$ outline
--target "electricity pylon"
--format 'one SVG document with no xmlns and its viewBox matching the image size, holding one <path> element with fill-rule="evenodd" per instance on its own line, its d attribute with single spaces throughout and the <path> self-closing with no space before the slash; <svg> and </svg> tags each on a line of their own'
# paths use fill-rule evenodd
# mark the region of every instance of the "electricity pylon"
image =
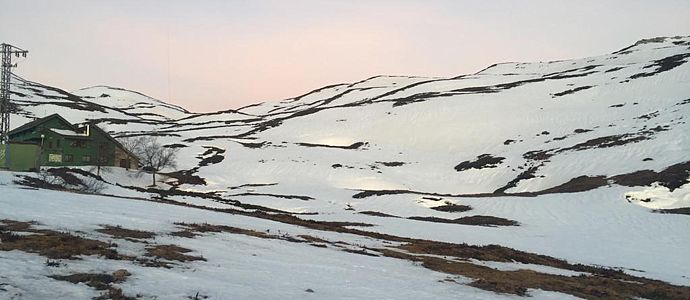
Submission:
<svg viewBox="0 0 690 300">
<path fill-rule="evenodd" d="M 8 44 L 2 43 L 4 44 L 0 44 L 0 54 L 2 54 L 2 69 L 0 85 L 0 157 L 4 154 L 5 166 L 9 168 L 10 164 L 9 137 L 10 115 L 10 92 L 11 70 L 12 67 L 16 67 L 16 64 L 12 65 L 12 55 L 26 57 L 28 51 L 19 48 Z"/>
</svg>

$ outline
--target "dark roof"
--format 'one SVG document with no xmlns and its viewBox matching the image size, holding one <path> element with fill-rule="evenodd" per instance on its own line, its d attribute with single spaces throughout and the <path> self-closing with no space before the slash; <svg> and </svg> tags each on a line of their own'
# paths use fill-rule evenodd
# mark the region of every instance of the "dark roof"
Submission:
<svg viewBox="0 0 690 300">
<path fill-rule="evenodd" d="M 74 125 L 73 125 L 65 119 L 58 114 L 53 114 L 48 116 L 34 120 L 10 131 L 9 134 L 10 135 L 38 126 L 54 118 L 57 118 L 62 122 L 66 124 L 72 128 L 72 129 L 76 129 Z"/>
<path fill-rule="evenodd" d="M 125 147 L 118 141 L 109 134 L 96 125 L 95 124 L 87 123 L 91 128 L 101 132 L 107 139 L 111 141 L 131 156 L 137 159 L 138 161 L 138 157 Z"/>
</svg>

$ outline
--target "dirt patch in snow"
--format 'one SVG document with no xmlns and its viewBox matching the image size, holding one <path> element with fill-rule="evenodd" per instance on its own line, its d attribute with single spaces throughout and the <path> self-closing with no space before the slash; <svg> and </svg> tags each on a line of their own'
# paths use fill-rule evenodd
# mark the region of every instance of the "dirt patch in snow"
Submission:
<svg viewBox="0 0 690 300">
<path fill-rule="evenodd" d="M 608 178 L 618 184 L 626 186 L 648 186 L 655 182 L 659 182 L 660 185 L 668 188 L 671 192 L 689 182 L 690 182 L 690 161 L 670 166 L 658 172 L 650 170 L 643 170 L 631 173 L 613 176 Z"/>
<path fill-rule="evenodd" d="M 380 217 L 386 217 L 399 218 L 401 218 L 397 216 L 384 213 L 375 211 L 362 211 L 357 213 L 367 215 L 373 216 Z"/>
<path fill-rule="evenodd" d="M 538 171 L 539 167 L 543 166 L 543 162 L 542 164 L 535 166 L 530 167 L 526 170 L 521 173 L 515 178 L 510 181 L 502 187 L 494 191 L 493 194 L 500 195 L 505 194 L 508 189 L 516 187 L 520 181 L 529 179 L 536 178 L 536 172 Z"/>
<path fill-rule="evenodd" d="M 51 278 L 58 280 L 70 282 L 76 284 L 83 283 L 98 290 L 105 290 L 109 288 L 111 283 L 115 283 L 115 278 L 112 274 L 98 273 L 78 273 L 70 275 L 62 276 L 51 276 Z"/>
<path fill-rule="evenodd" d="M 314 200 L 314 198 L 309 196 L 295 195 L 269 194 L 271 193 L 258 193 L 246 192 L 248 193 L 243 193 L 227 195 L 230 197 L 253 196 L 261 196 L 278 198 L 287 199 L 295 199 L 299 200 L 306 201 Z"/>
<path fill-rule="evenodd" d="M 472 210 L 471 206 L 465 205 L 460 205 L 451 203 L 447 203 L 447 204 L 439 206 L 432 207 L 430 208 L 437 211 L 448 212 L 464 212 Z"/>
<path fill-rule="evenodd" d="M 482 289 L 496 292 L 527 296 L 528 289 L 539 289 L 563 293 L 587 299 L 627 299 L 636 298 L 659 299 L 683 299 L 690 296 L 690 288 L 672 285 L 661 281 L 632 276 L 617 270 L 578 264 L 571 264 L 565 261 L 546 256 L 524 252 L 496 245 L 476 246 L 419 240 L 415 240 L 398 247 L 405 252 L 389 249 L 378 250 L 386 256 L 408 260 L 421 263 L 423 267 L 436 271 L 467 277 L 475 281 L 469 285 Z M 510 262 L 518 262 L 526 264 L 535 264 L 579 272 L 589 273 L 593 275 L 570 276 L 547 274 L 529 270 L 503 271 L 472 263 L 471 259 L 483 261 Z"/>
<path fill-rule="evenodd" d="M 405 162 L 394 161 L 388 162 L 377 161 L 376 163 L 380 164 L 387 167 L 395 167 L 402 166 L 406 164 Z"/>
<path fill-rule="evenodd" d="M 116 226 L 107 225 L 103 225 L 103 228 L 95 230 L 98 232 L 106 234 L 111 236 L 115 238 L 122 239 L 133 240 L 138 242 L 140 238 L 141 239 L 149 239 L 153 238 L 157 235 L 152 232 L 139 230 L 129 229 L 124 228 L 118 225 Z"/>
<path fill-rule="evenodd" d="M 459 172 L 471 169 L 495 168 L 506 158 L 502 157 L 495 157 L 490 154 L 483 154 L 478 156 L 477 156 L 476 160 L 472 161 L 464 161 L 459 164 L 455 166 L 455 170 Z"/>
<path fill-rule="evenodd" d="M 667 57 L 662 59 L 656 60 L 651 64 L 642 68 L 645 69 L 653 69 L 652 71 L 635 74 L 629 77 L 629 79 L 635 79 L 643 77 L 648 77 L 653 76 L 657 74 L 671 70 L 687 62 L 690 57 L 690 53 L 684 53 Z"/>
<path fill-rule="evenodd" d="M 528 289 L 538 289 L 563 293 L 586 299 L 632 299 L 636 298 L 655 299 L 685 299 L 690 296 L 690 288 L 672 285 L 661 281 L 647 279 L 604 270 L 593 276 L 567 276 L 542 273 L 530 270 L 504 271 L 498 270 L 468 262 L 453 261 L 435 257 L 409 255 L 388 252 L 388 256 L 395 256 L 421 263 L 423 267 L 436 271 L 467 277 L 475 281 L 468 285 L 485 290 L 522 296 L 528 296 Z"/>
<path fill-rule="evenodd" d="M 82 283 L 97 290 L 106 290 L 106 292 L 95 298 L 97 300 L 101 299 L 124 300 L 133 300 L 138 298 L 125 296 L 121 289 L 112 285 L 112 284 L 124 282 L 131 274 L 123 269 L 119 269 L 112 274 L 102 273 L 79 273 L 61 276 L 57 275 L 49 277 L 61 281 L 66 281 L 74 284 L 78 284 Z"/>
<path fill-rule="evenodd" d="M 201 167 L 219 163 L 223 161 L 225 157 L 222 155 L 226 150 L 222 149 L 212 146 L 204 146 L 207 150 L 195 158 L 200 159 L 198 166 Z"/>
<path fill-rule="evenodd" d="M 684 208 L 665 209 L 659 209 L 653 211 L 655 212 L 662 213 L 675 214 L 679 214 L 690 215 L 690 207 L 682 207 Z"/>
<path fill-rule="evenodd" d="M 179 186 L 187 184 L 192 185 L 207 185 L 205 179 L 197 175 L 194 174 L 198 172 L 198 167 L 187 170 L 179 170 L 174 172 L 166 173 L 160 173 L 163 175 L 176 179 L 176 180 L 172 182 L 168 182 L 172 187 L 173 189 L 177 189 Z"/>
<path fill-rule="evenodd" d="M 366 148 L 367 145 L 368 147 L 368 142 L 356 142 L 348 146 L 344 146 L 328 145 L 324 144 L 302 143 L 297 143 L 297 145 L 307 147 L 317 147 L 334 148 L 339 149 L 354 150 L 358 150 Z"/>
<path fill-rule="evenodd" d="M 454 219 L 449 219 L 434 217 L 424 217 L 416 216 L 408 217 L 408 219 L 414 220 L 431 222 L 440 223 L 459 224 L 466 225 L 485 226 L 489 227 L 506 226 L 519 226 L 519 223 L 515 221 L 503 218 L 490 216 L 477 215 L 471 216 Z"/>
<path fill-rule="evenodd" d="M 239 228 L 230 226 L 220 225 L 216 225 L 205 223 L 175 223 L 182 230 L 170 234 L 174 236 L 187 237 L 189 238 L 201 235 L 201 234 L 210 232 L 215 233 L 224 232 L 236 234 L 241 234 L 255 237 L 266 238 L 277 238 L 277 236 L 273 236 L 265 232 L 258 231 Z"/>
<path fill-rule="evenodd" d="M 581 192 L 591 190 L 600 187 L 608 185 L 608 181 L 606 176 L 580 176 L 569 180 L 569 181 L 558 186 L 543 190 L 538 193 L 542 194 L 563 193 L 570 193 Z"/>
<path fill-rule="evenodd" d="M 152 257 L 159 259 L 164 259 L 170 261 L 186 262 L 191 261 L 206 261 L 206 259 L 200 256 L 187 255 L 186 253 L 192 252 L 192 250 L 175 245 L 169 244 L 171 245 L 157 245 L 146 248 L 146 255 Z M 162 266 L 169 267 L 165 262 Z"/>
<path fill-rule="evenodd" d="M 110 244 L 95 240 L 85 238 L 68 233 L 44 229 L 36 229 L 32 226 L 37 223 L 21 222 L 10 220 L 2 220 L 0 223 L 0 251 L 7 251 L 18 250 L 26 252 L 35 253 L 51 259 L 78 259 L 78 256 L 84 255 L 88 256 L 92 255 L 105 257 L 109 259 L 127 259 L 129 258 L 118 254 L 116 250 L 112 249 Z M 17 232 L 28 233 L 30 234 L 16 234 Z"/>
<path fill-rule="evenodd" d="M 582 87 L 578 87 L 560 92 L 556 93 L 554 93 L 552 97 L 555 98 L 555 97 L 559 97 L 575 93 L 579 91 L 586 90 L 591 88 L 594 86 L 580 86 Z"/>
</svg>

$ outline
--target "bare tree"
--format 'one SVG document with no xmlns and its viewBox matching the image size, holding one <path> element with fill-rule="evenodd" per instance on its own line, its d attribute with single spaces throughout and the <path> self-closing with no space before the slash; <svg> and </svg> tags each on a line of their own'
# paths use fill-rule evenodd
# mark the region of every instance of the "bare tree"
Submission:
<svg viewBox="0 0 690 300">
<path fill-rule="evenodd" d="M 156 174 L 164 168 L 176 168 L 176 160 L 178 149 L 165 147 L 159 142 L 157 136 L 141 136 L 137 137 L 131 137 L 119 139 L 122 145 L 137 156 L 144 171 L 148 171 L 152 173 L 152 185 L 156 186 Z"/>
</svg>

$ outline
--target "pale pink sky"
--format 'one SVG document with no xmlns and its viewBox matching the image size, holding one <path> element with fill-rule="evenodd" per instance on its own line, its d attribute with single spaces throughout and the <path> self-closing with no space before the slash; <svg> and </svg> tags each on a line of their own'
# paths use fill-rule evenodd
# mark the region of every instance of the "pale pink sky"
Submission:
<svg viewBox="0 0 690 300">
<path fill-rule="evenodd" d="M 28 58 L 21 61 L 16 73 L 28 79 L 71 90 L 94 85 L 110 85 L 135 90 L 198 112 L 221 110 L 264 101 L 274 101 L 293 97 L 328 84 L 357 81 L 375 75 L 408 75 L 445 77 L 474 72 L 496 62 L 564 59 L 604 54 L 626 46 L 640 39 L 658 36 L 690 35 L 690 1 L 679 0 L 653 1 L 634 0 L 584 1 L 527 0 L 523 1 L 401 0 L 274 0 L 201 0 L 197 1 L 147 0 L 90 1 L 86 0 L 0 0 L 0 41 L 14 44 L 30 51 Z"/>
</svg>

